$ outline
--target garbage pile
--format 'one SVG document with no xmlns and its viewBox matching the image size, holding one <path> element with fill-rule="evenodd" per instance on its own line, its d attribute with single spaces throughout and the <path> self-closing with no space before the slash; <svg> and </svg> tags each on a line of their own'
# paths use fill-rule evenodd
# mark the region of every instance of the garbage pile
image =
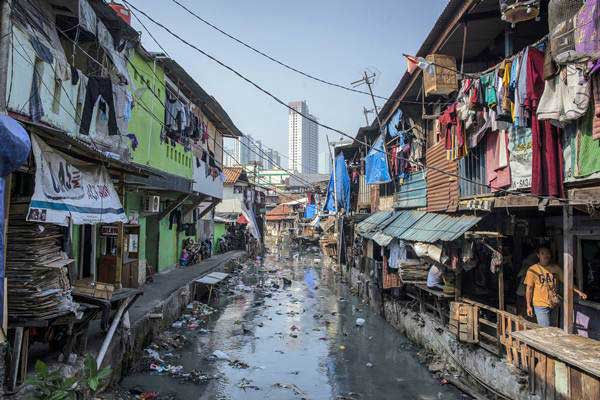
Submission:
<svg viewBox="0 0 600 400">
<path fill-rule="evenodd" d="M 185 329 L 191 331 L 193 331 L 201 329 L 202 333 L 207 333 L 208 331 L 200 328 L 200 325 L 206 324 L 208 317 L 216 312 L 217 310 L 203 303 L 195 301 L 186 306 L 186 312 L 181 317 L 181 318 L 172 323 L 171 327 L 174 329 Z"/>
</svg>

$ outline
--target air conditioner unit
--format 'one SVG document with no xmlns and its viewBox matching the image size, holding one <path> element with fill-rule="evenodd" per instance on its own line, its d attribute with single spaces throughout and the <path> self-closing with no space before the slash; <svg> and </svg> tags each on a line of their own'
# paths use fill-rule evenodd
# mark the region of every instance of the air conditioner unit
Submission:
<svg viewBox="0 0 600 400">
<path fill-rule="evenodd" d="M 160 210 L 160 196 L 155 195 L 152 195 L 144 197 L 144 212 L 151 213 L 158 213 Z"/>
</svg>

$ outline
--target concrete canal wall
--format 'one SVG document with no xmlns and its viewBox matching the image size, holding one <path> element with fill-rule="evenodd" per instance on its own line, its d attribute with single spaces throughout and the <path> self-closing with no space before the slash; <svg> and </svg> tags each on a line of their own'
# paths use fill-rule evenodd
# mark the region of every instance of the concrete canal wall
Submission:
<svg viewBox="0 0 600 400">
<path fill-rule="evenodd" d="M 498 357 L 475 345 L 471 345 L 458 342 L 438 321 L 426 314 L 422 314 L 410 309 L 407 301 L 403 301 L 388 295 L 382 296 L 382 292 L 373 281 L 371 277 L 355 268 L 346 269 L 342 267 L 344 280 L 354 293 L 383 315 L 390 324 L 414 343 L 439 357 L 456 370 L 461 371 L 461 379 L 474 387 L 484 388 L 489 392 L 497 392 L 510 400 L 530 400 L 539 398 L 529 394 L 527 387 L 527 377 L 522 375 L 518 369 Z"/>
<path fill-rule="evenodd" d="M 114 339 L 106 358 L 105 364 L 110 365 L 113 370 L 112 381 L 116 382 L 129 370 L 135 367 L 143 355 L 144 349 L 151 343 L 155 336 L 171 325 L 174 321 L 181 317 L 187 306 L 193 299 L 195 289 L 199 295 L 198 288 L 194 288 L 193 280 L 201 276 L 214 271 L 231 272 L 239 263 L 245 253 L 237 252 L 237 254 L 222 260 L 217 260 L 200 274 L 178 286 L 173 290 L 165 289 L 165 296 L 154 300 L 151 308 L 134 309 L 131 313 L 132 317 L 131 326 L 127 334 Z M 138 301 L 143 303 L 145 299 L 143 295 Z"/>
</svg>

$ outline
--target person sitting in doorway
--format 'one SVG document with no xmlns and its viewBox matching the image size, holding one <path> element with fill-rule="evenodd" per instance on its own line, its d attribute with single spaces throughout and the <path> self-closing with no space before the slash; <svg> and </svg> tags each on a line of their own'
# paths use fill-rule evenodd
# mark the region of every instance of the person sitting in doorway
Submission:
<svg viewBox="0 0 600 400">
<path fill-rule="evenodd" d="M 443 277 L 443 273 L 442 269 L 434 264 L 432 264 L 428 272 L 427 281 L 427 287 L 431 289 L 444 290 Z"/>
<path fill-rule="evenodd" d="M 558 308 L 561 302 L 561 299 L 558 293 L 558 284 L 563 281 L 562 269 L 557 265 L 551 263 L 552 259 L 552 255 L 549 248 L 543 246 L 538 248 L 536 253 L 538 257 L 538 263 L 533 265 L 528 269 L 524 282 L 526 286 L 526 293 L 527 315 L 531 318 L 535 313 L 536 319 L 538 324 L 544 327 L 557 326 Z M 572 290 L 579 295 L 582 299 L 586 299 L 587 295 L 576 288 Z"/>
</svg>

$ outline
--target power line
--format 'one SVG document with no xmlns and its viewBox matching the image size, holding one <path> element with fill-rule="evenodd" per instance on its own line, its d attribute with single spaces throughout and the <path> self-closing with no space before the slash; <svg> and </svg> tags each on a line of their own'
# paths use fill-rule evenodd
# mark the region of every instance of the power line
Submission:
<svg viewBox="0 0 600 400">
<path fill-rule="evenodd" d="M 129 6 L 144 16 L 149 20 L 183 43 L 202 54 L 224 68 L 228 70 L 246 82 L 271 98 L 276 102 L 288 109 L 297 113 L 308 120 L 326 129 L 337 133 L 361 144 L 368 146 L 368 143 L 357 140 L 356 138 L 338 129 L 319 122 L 317 120 L 294 109 L 269 91 L 245 76 L 236 70 L 190 42 L 174 32 L 169 28 L 156 20 L 126 0 L 122 0 Z M 555 199 L 566 203 L 570 200 L 552 196 L 544 196 L 524 193 L 514 190 L 495 188 L 489 185 L 466 178 L 459 175 L 448 172 L 436 167 L 427 166 L 420 162 L 401 157 L 398 158 L 402 160 L 422 168 L 431 170 L 480 186 L 503 193 L 512 194 L 520 196 L 529 196 L 541 199 Z M 385 154 L 386 151 L 376 150 Z"/>
<path fill-rule="evenodd" d="M 348 91 L 361 94 L 370 95 L 369 93 L 323 79 L 302 71 L 281 61 L 234 36 L 228 33 L 200 16 L 178 1 L 176 0 L 171 0 L 187 12 L 203 23 L 216 30 L 222 34 L 256 53 L 285 68 L 303 76 L 321 83 Z M 374 97 L 384 100 L 389 100 L 389 98 L 377 95 Z"/>
<path fill-rule="evenodd" d="M 160 49 L 162 50 L 164 54 L 171 58 L 168 51 L 164 48 L 161 44 L 141 20 L 135 13 L 132 13 L 134 17 L 141 25 Z M 314 184 L 286 169 L 269 157 L 268 160 L 275 165 L 286 172 L 291 176 L 294 176 L 301 181 L 302 181 L 310 186 L 314 186 Z M 256 152 L 256 151 L 238 139 L 238 141 L 240 144 L 260 157 L 264 160 L 266 159 Z M 169 111 L 164 104 L 157 96 L 151 88 L 150 90 L 154 95 L 163 105 L 168 113 Z M 135 71 L 139 71 L 127 57 L 127 60 Z M 155 71 L 151 71 L 157 79 L 159 79 Z M 240 162 L 233 157 L 232 157 L 238 164 Z M 170 117 L 173 117 L 172 113 Z M 268 157 L 265 153 L 264 155 Z"/>
<path fill-rule="evenodd" d="M 43 80 L 40 81 L 44 87 L 63 110 L 76 122 L 76 117 L 67 110 L 61 103 L 57 97 L 56 93 L 53 93 Z M 153 118 L 164 128 L 165 126 L 164 122 L 159 119 L 150 111 L 145 103 L 140 99 L 138 99 L 138 104 Z M 12 45 L 13 50 L 35 69 L 35 64 L 27 54 L 23 54 Z M 274 191 L 279 195 L 294 200 L 296 199 L 278 191 L 277 188 L 269 183 L 263 183 L 260 185 L 265 185 L 269 189 Z M 216 141 L 214 141 L 215 146 L 219 146 L 223 152 L 236 161 L 238 160 L 229 153 Z M 89 57 L 98 63 L 102 68 L 107 69 L 97 60 L 82 49 L 83 52 Z M 25 52 L 27 50 L 17 37 L 15 37 L 20 46 Z M 224 166 L 221 161 L 221 170 Z M 156 97 L 158 95 L 151 90 Z M 74 41 L 73 43 L 78 47 L 79 47 Z M 256 179 L 261 179 L 257 175 Z M 58 31 L 65 34 L 62 30 Z"/>
</svg>

